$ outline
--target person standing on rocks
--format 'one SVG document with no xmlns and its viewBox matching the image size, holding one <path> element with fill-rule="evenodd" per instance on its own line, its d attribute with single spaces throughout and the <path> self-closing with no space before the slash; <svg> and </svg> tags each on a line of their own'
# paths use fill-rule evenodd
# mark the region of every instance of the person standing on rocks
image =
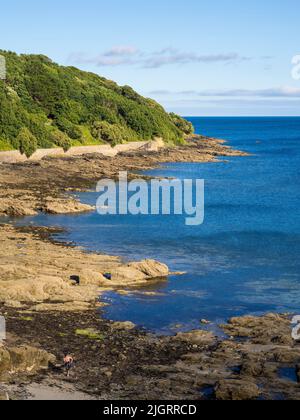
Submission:
<svg viewBox="0 0 300 420">
<path fill-rule="evenodd" d="M 71 370 L 74 366 L 74 358 L 67 350 L 64 354 L 64 360 L 63 358 L 64 365 L 64 369 L 66 370 L 66 374 L 68 378 L 70 376 L 70 372 Z"/>
</svg>

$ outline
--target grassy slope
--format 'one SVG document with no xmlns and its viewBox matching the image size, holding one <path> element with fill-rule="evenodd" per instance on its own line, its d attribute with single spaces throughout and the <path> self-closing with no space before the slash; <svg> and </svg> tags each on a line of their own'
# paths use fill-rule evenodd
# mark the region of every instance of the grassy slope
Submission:
<svg viewBox="0 0 300 420">
<path fill-rule="evenodd" d="M 156 102 L 138 95 L 134 90 L 127 86 L 121 87 L 115 83 L 92 73 L 84 72 L 73 67 L 63 67 L 53 63 L 48 57 L 33 55 L 18 55 L 14 53 L 0 50 L 0 54 L 5 56 L 7 65 L 7 77 L 5 81 L 0 80 L 0 150 L 18 149 L 32 153 L 32 149 L 38 147 L 45 148 L 57 146 L 63 146 L 66 150 L 72 145 L 83 145 L 109 143 L 113 145 L 129 141 L 148 140 L 157 137 L 162 137 L 167 142 L 175 144 L 183 141 L 184 135 L 192 132 L 191 124 L 174 114 L 169 114 Z"/>
</svg>

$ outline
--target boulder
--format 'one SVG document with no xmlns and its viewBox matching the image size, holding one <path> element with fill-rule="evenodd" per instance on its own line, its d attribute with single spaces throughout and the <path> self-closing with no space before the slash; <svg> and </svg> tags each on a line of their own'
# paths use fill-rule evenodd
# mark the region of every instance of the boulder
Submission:
<svg viewBox="0 0 300 420">
<path fill-rule="evenodd" d="M 28 346 L 20 346 L 22 347 L 9 348 L 11 371 L 14 372 L 36 372 L 43 369 L 47 369 L 50 362 L 54 363 L 56 359 L 54 355 L 50 354 L 43 350 L 36 348 Z"/>
<path fill-rule="evenodd" d="M 34 216 L 38 214 L 34 207 L 35 203 L 28 203 L 17 198 L 5 198 L 1 197 L 0 204 L 0 215 L 3 216 L 19 217 L 28 216 Z"/>
<path fill-rule="evenodd" d="M 215 390 L 216 398 L 219 400 L 233 400 L 237 401 L 250 400 L 254 400 L 260 396 L 260 391 L 258 387 L 255 383 L 249 381 L 229 379 L 227 380 L 223 380 L 217 383 Z"/>
<path fill-rule="evenodd" d="M 227 335 L 235 337 L 244 337 L 251 338 L 253 343 L 266 345 L 270 344 L 279 345 L 286 345 L 293 346 L 293 339 L 291 334 L 290 321 L 288 317 L 276 314 L 268 314 L 261 317 L 250 316 L 238 317 L 230 319 L 229 323 L 222 326 L 223 329 Z"/>
<path fill-rule="evenodd" d="M 216 339 L 213 333 L 208 331 L 200 330 L 196 330 L 186 333 L 179 333 L 175 336 L 175 340 L 178 340 L 183 341 L 190 344 L 200 346 L 204 346 L 213 345 L 216 341 Z"/>
<path fill-rule="evenodd" d="M 262 375 L 263 375 L 264 369 L 264 360 L 262 360 L 261 354 L 248 354 L 244 356 L 244 357 L 241 368 L 241 375 L 253 377 L 258 377 Z"/>
<path fill-rule="evenodd" d="M 111 271 L 111 280 L 106 280 L 105 284 L 116 285 L 132 285 L 142 283 L 152 279 L 166 277 L 169 275 L 169 269 L 166 265 L 161 263 L 154 260 L 144 260 L 140 262 L 133 262 L 126 265 L 119 266 Z"/>
<path fill-rule="evenodd" d="M 55 356 L 43 350 L 36 348 L 28 346 L 20 346 L 22 347 L 6 348 L 0 348 L 0 379 L 6 378 L 9 375 L 17 373 L 34 373 L 40 370 L 47 369 L 50 362 L 54 363 L 56 359 Z"/>
<path fill-rule="evenodd" d="M 112 324 L 114 329 L 119 330 L 127 330 L 129 331 L 135 329 L 136 325 L 133 323 L 129 321 L 125 321 L 127 322 L 115 322 Z"/>
<path fill-rule="evenodd" d="M 130 263 L 129 266 L 139 271 L 145 275 L 146 277 L 151 278 L 167 277 L 169 274 L 169 270 L 168 266 L 164 264 L 157 261 L 148 259 L 149 260 L 144 260 L 140 262 Z"/>
<path fill-rule="evenodd" d="M 109 284 L 116 285 L 120 285 L 133 284 L 145 281 L 146 277 L 145 274 L 138 270 L 133 267 L 127 266 L 121 266 L 111 271 L 111 280 L 105 282 L 109 282 Z"/>
<path fill-rule="evenodd" d="M 107 280 L 99 271 L 99 273 L 88 269 L 86 270 L 84 270 L 81 272 L 79 277 L 80 285 L 84 286 L 87 285 L 91 285 L 100 286 L 104 284 Z"/>
<path fill-rule="evenodd" d="M 60 199 L 50 198 L 48 201 L 47 199 L 44 205 L 43 204 L 42 210 L 47 213 L 54 214 L 65 214 L 80 213 L 89 212 L 94 210 L 94 207 L 86 204 L 84 204 L 72 199 Z"/>
<path fill-rule="evenodd" d="M 85 286 L 75 287 L 60 277 L 45 275 L 40 275 L 38 277 L 4 281 L 0 281 L 0 302 L 9 302 L 13 301 L 18 302 L 27 302 L 38 303 L 47 301 L 60 302 L 69 302 L 73 301 L 80 302 L 95 302 L 97 295 L 97 287 L 92 284 Z"/>
</svg>

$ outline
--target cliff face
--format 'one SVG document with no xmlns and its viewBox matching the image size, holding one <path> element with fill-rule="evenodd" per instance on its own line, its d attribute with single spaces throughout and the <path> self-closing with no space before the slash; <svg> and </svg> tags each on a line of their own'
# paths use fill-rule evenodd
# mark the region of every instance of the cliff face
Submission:
<svg viewBox="0 0 300 420">
<path fill-rule="evenodd" d="M 46 148 L 56 146 L 62 147 L 66 150 L 72 145 L 80 145 L 108 143 L 113 145 L 129 141 L 148 140 L 157 137 L 161 137 L 167 142 L 177 144 L 182 142 L 185 134 L 191 134 L 193 129 L 191 124 L 175 114 L 169 114 L 156 102 L 141 96 L 128 86 L 122 87 L 111 81 L 92 73 L 84 72 L 72 67 L 63 67 L 58 65 L 45 56 L 37 55 L 18 55 L 14 53 L 0 50 L 0 56 L 4 57 L 6 62 L 6 80 L 0 80 L 0 149 L 4 150 L 15 149 L 20 149 L 23 154 L 31 155 L 36 148 Z"/>
</svg>

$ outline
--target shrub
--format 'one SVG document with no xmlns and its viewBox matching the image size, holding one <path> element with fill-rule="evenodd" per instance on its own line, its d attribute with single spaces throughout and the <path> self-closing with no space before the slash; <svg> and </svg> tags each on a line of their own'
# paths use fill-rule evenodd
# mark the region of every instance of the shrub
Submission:
<svg viewBox="0 0 300 420">
<path fill-rule="evenodd" d="M 65 118 L 61 118 L 55 121 L 57 126 L 61 131 L 62 131 L 70 137 L 71 139 L 76 140 L 81 138 L 82 134 L 80 130 L 80 129 L 70 122 Z"/>
<path fill-rule="evenodd" d="M 67 152 L 70 148 L 72 144 L 71 139 L 65 134 L 59 131 L 53 131 L 55 132 L 51 133 L 51 137 L 52 143 L 62 148 L 63 148 L 64 152 Z"/>
<path fill-rule="evenodd" d="M 190 135 L 194 133 L 194 128 L 192 123 L 186 120 L 178 115 L 174 113 L 171 113 L 170 116 L 175 125 L 185 134 L 188 135 Z"/>
<path fill-rule="evenodd" d="M 17 142 L 21 154 L 25 154 L 27 158 L 31 157 L 33 153 L 37 150 L 37 140 L 33 134 L 25 127 L 20 130 L 20 131 L 17 137 Z"/>
<path fill-rule="evenodd" d="M 111 124 L 105 121 L 100 121 L 102 122 L 95 122 L 92 129 L 92 134 L 93 136 L 98 138 L 98 139 L 111 144 L 112 145 L 119 144 L 117 143 L 122 143 L 122 135 L 121 131 L 118 127 L 117 125 Z"/>
</svg>

